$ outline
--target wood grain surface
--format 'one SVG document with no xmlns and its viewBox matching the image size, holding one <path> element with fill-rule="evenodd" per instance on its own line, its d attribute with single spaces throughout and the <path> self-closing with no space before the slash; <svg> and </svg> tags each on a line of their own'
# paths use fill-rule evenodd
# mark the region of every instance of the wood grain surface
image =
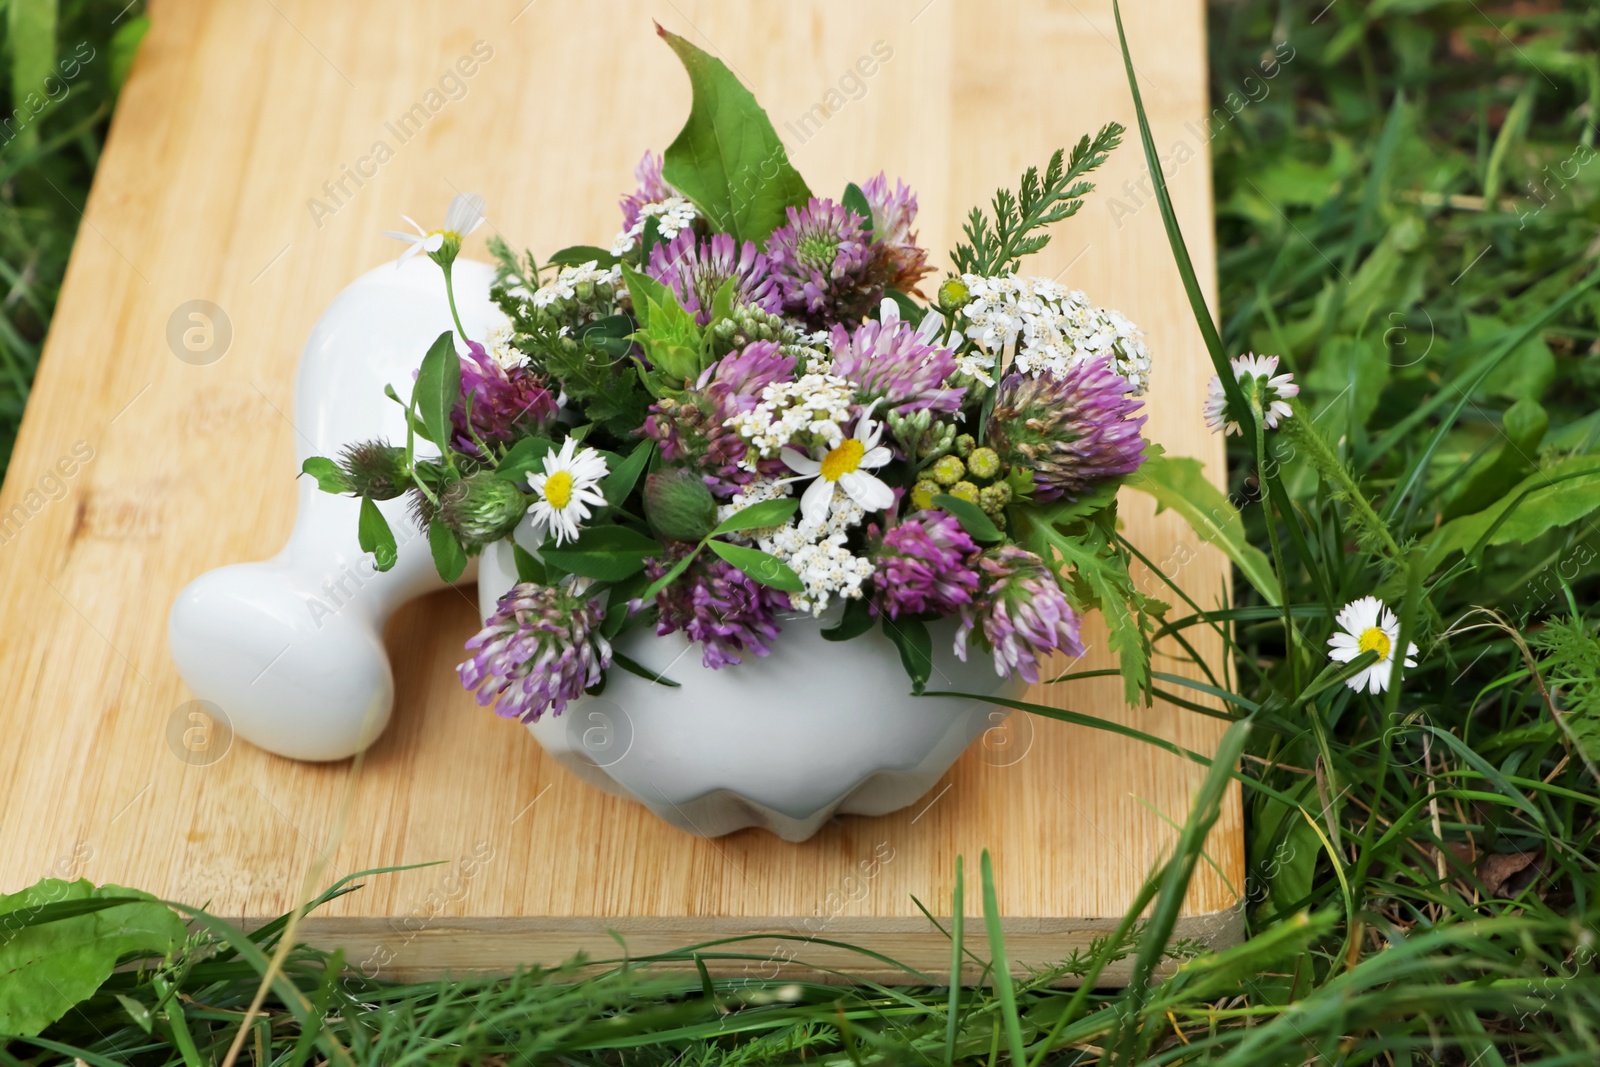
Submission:
<svg viewBox="0 0 1600 1067">
<path fill-rule="evenodd" d="M 939 974 L 949 952 L 911 898 L 948 914 L 955 857 L 991 849 L 1017 968 L 1061 958 L 1122 914 L 1139 883 L 1171 846 L 1201 776 L 1196 765 L 1110 734 L 1021 716 L 983 740 L 919 804 L 888 818 L 842 818 L 801 846 L 750 831 L 711 841 L 687 836 L 565 774 L 518 727 L 477 708 L 451 672 L 476 621 L 469 596 L 449 590 L 403 608 L 387 630 L 399 698 L 389 730 L 360 763 L 295 764 L 239 742 L 206 766 L 181 758 L 186 692 L 166 649 L 165 615 L 178 589 L 205 569 L 274 554 L 294 523 L 292 389 L 299 348 L 319 313 L 346 283 L 400 251 L 380 234 L 406 214 L 432 220 L 457 190 L 484 193 L 490 221 L 466 252 L 481 257 L 485 231 L 539 250 L 610 241 L 637 157 L 672 140 L 688 111 L 688 80 L 652 29 L 652 18 L 723 58 L 761 98 L 813 189 L 837 189 L 885 169 L 918 190 L 921 237 L 943 266 L 968 206 L 1110 119 L 1135 126 L 1108 0 L 731 3 L 370 2 L 307 0 L 152 0 L 153 22 L 116 115 L 0 504 L 0 586 L 3 590 L 0 891 L 52 875 L 131 885 L 251 922 L 290 910 L 306 891 L 362 869 L 443 860 L 440 866 L 374 876 L 307 922 L 316 941 L 348 944 L 353 964 L 383 976 L 554 961 L 579 948 L 616 956 L 615 929 L 636 954 L 742 932 L 853 939 Z M 1134 134 L 1100 175 L 1101 189 L 1030 266 L 1123 310 L 1145 329 L 1156 360 L 1148 432 L 1169 450 L 1220 468 L 1221 448 L 1199 417 L 1208 366 L 1168 253 Z M 1202 2 L 1155 0 L 1127 6 L 1135 61 L 1191 252 L 1214 290 Z M 1231 794 L 1196 875 L 1179 932 L 1218 943 L 1235 938 L 1243 862 L 1239 797 Z M 1204 605 L 1225 597 L 1225 567 L 1180 521 L 1126 494 L 1127 533 Z M 1114 678 L 1051 689 L 1042 698 L 1210 751 L 1220 722 L 1175 707 L 1126 708 Z M 214 301 L 232 325 L 228 351 L 207 366 L 175 358 L 168 318 L 190 300 Z M 744 949 L 764 960 L 721 968 L 767 975 L 789 958 L 841 965 L 837 952 L 768 938 Z M 1092 625 L 1084 668 L 1112 665 L 1101 626 Z M 842 965 L 883 975 L 859 957 Z"/>
</svg>

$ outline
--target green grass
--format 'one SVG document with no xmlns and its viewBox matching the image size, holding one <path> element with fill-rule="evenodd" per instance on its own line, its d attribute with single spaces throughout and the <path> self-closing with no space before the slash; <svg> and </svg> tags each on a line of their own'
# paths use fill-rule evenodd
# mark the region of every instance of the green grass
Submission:
<svg viewBox="0 0 1600 1067">
<path fill-rule="evenodd" d="M 296 946 L 256 1015 L 247 1016 L 283 927 L 245 935 L 213 923 L 177 957 L 122 971 L 42 1035 L 0 1043 L 0 1063 L 222 1063 L 233 1043 L 252 1063 L 530 1062 L 628 1065 L 858 1063 L 1560 1065 L 1600 1064 L 1600 974 L 1595 966 L 1600 659 L 1594 604 L 1600 589 L 1600 353 L 1600 160 L 1590 159 L 1600 107 L 1600 11 L 1584 5 L 1403 2 L 1321 6 L 1239 0 L 1212 7 L 1211 72 L 1219 119 L 1213 144 L 1222 294 L 1213 354 L 1278 353 L 1303 385 L 1300 411 L 1278 431 L 1230 438 L 1230 490 L 1254 545 L 1270 558 L 1283 608 L 1264 600 L 1242 570 L 1232 611 L 1200 611 L 1174 577 L 1168 630 L 1219 629 L 1233 651 L 1227 669 L 1206 665 L 1232 727 L 1169 862 L 1153 872 L 1121 928 L 1092 950 L 1023 980 L 964 989 L 932 987 L 911 971 L 898 985 L 779 983 L 662 970 L 656 962 L 767 961 L 771 941 L 715 943 L 578 976 L 573 969 L 411 985 L 367 981 L 331 955 Z M 1166 941 L 1220 791 L 1232 774 L 1244 780 L 1247 821 L 1247 942 L 1217 955 Z M 1340 604 L 1371 593 L 1396 607 L 1419 664 L 1382 698 L 1353 693 L 1328 672 L 1324 647 Z M 991 925 L 951 932 L 953 959 L 999 956 Z M 968 857 L 966 893 L 993 915 L 993 889 L 984 857 Z M 74 144 L 47 158 L 85 178 L 94 153 Z M 1096 975 L 1120 959 L 1137 977 L 1126 989 L 1096 988 Z M 60 225 L 15 248 L 49 248 L 71 235 Z M 1181 700 L 1200 700 L 1168 667 L 1163 685 Z M 0 218 L 0 255 L 22 218 Z"/>
</svg>

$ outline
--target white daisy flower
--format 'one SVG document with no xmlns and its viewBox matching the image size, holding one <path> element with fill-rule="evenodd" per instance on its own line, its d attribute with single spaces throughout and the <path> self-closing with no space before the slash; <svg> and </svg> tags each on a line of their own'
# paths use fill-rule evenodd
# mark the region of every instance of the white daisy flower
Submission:
<svg viewBox="0 0 1600 1067">
<path fill-rule="evenodd" d="M 1364 689 L 1374 695 L 1389 688 L 1394 670 L 1394 650 L 1399 638 L 1399 624 L 1392 611 L 1378 597 L 1366 596 L 1343 606 L 1336 619 L 1342 631 L 1333 633 L 1329 640 L 1331 661 L 1346 664 L 1368 650 L 1376 651 L 1380 657 L 1375 663 L 1348 679 L 1346 685 L 1358 692 Z M 1404 661 L 1404 667 L 1413 668 L 1418 665 L 1412 657 L 1419 651 L 1415 642 L 1409 644 Z"/>
<path fill-rule="evenodd" d="M 386 236 L 407 242 L 411 245 L 399 258 L 400 263 L 419 253 L 425 252 L 431 255 L 443 248 L 447 240 L 453 239 L 457 249 L 463 240 L 482 224 L 487 202 L 478 194 L 457 194 L 448 206 L 444 228 L 426 231 L 414 220 L 408 216 L 401 216 L 416 230 L 415 234 L 392 230 L 383 231 Z"/>
<path fill-rule="evenodd" d="M 607 461 L 591 447 L 575 452 L 577 441 L 568 436 L 559 452 L 546 455 L 543 462 L 544 472 L 529 475 L 530 490 L 536 498 L 528 510 L 533 522 L 532 534 L 542 543 L 547 533 L 553 533 L 557 545 L 576 539 L 584 521 L 591 516 L 590 506 L 603 506 L 606 500 L 597 485 L 608 473 Z"/>
<path fill-rule="evenodd" d="M 819 526 L 827 521 L 837 488 L 841 489 L 859 506 L 869 512 L 882 510 L 893 505 L 895 497 L 892 490 L 876 476 L 866 471 L 887 465 L 892 460 L 892 450 L 879 444 L 884 427 L 870 417 L 875 402 L 858 418 L 854 435 L 841 441 L 818 458 L 813 458 L 791 447 L 784 447 L 780 454 L 783 462 L 799 476 L 788 481 L 814 479 L 801 498 L 801 515 L 804 523 Z"/>
<path fill-rule="evenodd" d="M 1298 395 L 1299 387 L 1293 380 L 1293 373 L 1275 374 L 1279 361 L 1279 356 L 1256 356 L 1251 352 L 1230 360 L 1235 378 L 1248 390 L 1252 382 L 1259 384 L 1265 427 L 1274 430 L 1280 421 L 1292 417 L 1293 411 L 1287 400 Z M 1238 420 L 1226 418 L 1227 402 L 1220 375 L 1213 375 L 1210 381 L 1204 411 L 1207 424 L 1214 433 L 1226 420 L 1225 435 L 1242 433 Z"/>
</svg>

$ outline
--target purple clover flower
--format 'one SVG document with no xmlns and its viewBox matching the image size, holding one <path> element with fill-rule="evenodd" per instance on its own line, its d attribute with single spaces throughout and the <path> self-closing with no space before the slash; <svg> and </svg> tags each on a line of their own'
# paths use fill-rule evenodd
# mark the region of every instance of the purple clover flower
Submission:
<svg viewBox="0 0 1600 1067">
<path fill-rule="evenodd" d="M 454 447 L 465 454 L 480 457 L 480 450 L 472 438 L 473 433 L 487 444 L 506 444 L 542 428 L 554 419 L 558 410 L 557 398 L 544 377 L 527 367 L 504 368 L 477 341 L 467 341 L 469 352 L 461 357 L 461 379 L 460 392 L 451 416 L 455 436 Z M 467 405 L 471 404 L 469 433 Z"/>
<path fill-rule="evenodd" d="M 456 668 L 463 686 L 475 692 L 480 707 L 495 703 L 496 714 L 526 723 L 538 721 L 546 711 L 558 715 L 587 688 L 598 683 L 612 660 L 612 647 L 599 631 L 603 613 L 598 599 L 587 599 L 572 589 L 521 582 L 503 596 L 482 630 L 465 643 L 472 656 Z"/>
<path fill-rule="evenodd" d="M 862 401 L 881 399 L 885 410 L 915 411 L 925 409 L 942 413 L 959 412 L 966 391 L 965 387 L 947 387 L 944 383 L 956 370 L 956 361 L 949 347 L 928 345 L 910 324 L 898 319 L 885 322 L 867 321 L 851 332 L 841 325 L 834 325 L 830 341 L 833 364 L 832 372 L 856 384 Z"/>
<path fill-rule="evenodd" d="M 1075 362 L 1059 377 L 1046 372 L 1035 376 L 1013 373 L 1001 381 L 988 427 L 987 444 L 999 453 L 1003 462 L 1032 470 L 1036 499 L 1077 498 L 1100 481 L 1134 472 L 1145 459 L 1141 428 L 1149 416 L 1130 417 L 1140 408 L 1140 401 L 1126 395 L 1132 386 L 1112 370 L 1109 358 Z"/>
<path fill-rule="evenodd" d="M 715 294 L 730 279 L 734 280 L 733 306 L 755 306 L 774 315 L 782 310 L 782 298 L 771 276 L 767 259 L 749 240 L 737 247 L 732 236 L 718 233 L 702 240 L 690 229 L 683 229 L 669 242 L 656 245 L 651 251 L 646 270 L 651 277 L 672 289 L 684 309 L 694 313 L 701 326 L 709 324 Z"/>
<path fill-rule="evenodd" d="M 966 560 L 977 553 L 977 546 L 955 518 L 942 510 L 920 510 L 886 532 L 875 555 L 874 584 L 878 595 L 877 602 L 892 620 L 904 614 L 945 616 L 970 603 L 980 584 L 979 575 Z"/>
<path fill-rule="evenodd" d="M 783 352 L 775 342 L 756 341 L 724 357 L 706 373 L 695 387 L 678 398 L 664 398 L 651 406 L 644 426 L 645 434 L 659 442 L 662 458 L 670 462 L 689 461 L 695 465 L 713 492 L 728 498 L 757 476 L 740 465 L 750 446 L 737 432 L 724 425 L 734 415 L 752 410 L 759 402 L 762 389 L 775 382 L 793 379 L 796 358 Z M 772 461 L 775 468 L 781 468 L 780 461 Z"/>
<path fill-rule="evenodd" d="M 880 299 L 887 279 L 886 261 L 865 227 L 867 220 L 832 200 L 812 197 L 803 208 L 787 208 L 788 223 L 770 233 L 766 249 L 786 310 L 815 324 L 857 320 Z"/>
<path fill-rule="evenodd" d="M 1017 674 L 1030 684 L 1039 682 L 1036 659 L 1056 649 L 1074 657 L 1083 655 L 1078 619 L 1043 559 L 1015 545 L 1003 545 L 984 552 L 977 561 L 983 588 L 973 603 L 961 608 L 962 620 L 956 636 L 954 651 L 965 662 L 969 636 L 976 628 L 992 651 L 997 675 Z"/>
<path fill-rule="evenodd" d="M 745 653 L 764 658 L 780 632 L 775 613 L 791 609 L 788 595 L 759 583 L 719 558 L 708 563 L 696 562 L 688 572 L 657 595 L 656 602 L 659 612 L 656 634 L 663 637 L 680 630 L 702 646 L 702 664 L 714 670 L 741 663 Z M 646 574 L 653 582 L 669 570 L 673 561 L 650 560 L 646 564 Z"/>
<path fill-rule="evenodd" d="M 917 235 L 911 230 L 918 208 L 916 196 L 903 181 L 897 180 L 892 191 L 884 172 L 860 186 L 871 208 L 874 242 L 881 245 L 892 275 L 888 284 L 903 292 L 916 293 L 920 280 L 935 269 L 927 264 L 928 253 L 916 243 Z"/>
<path fill-rule="evenodd" d="M 658 203 L 678 194 L 676 190 L 665 182 L 662 176 L 663 156 L 647 150 L 635 169 L 637 187 L 635 191 L 623 197 L 620 203 L 623 216 L 623 232 L 629 231 L 637 222 L 642 208 L 647 204 Z"/>
</svg>

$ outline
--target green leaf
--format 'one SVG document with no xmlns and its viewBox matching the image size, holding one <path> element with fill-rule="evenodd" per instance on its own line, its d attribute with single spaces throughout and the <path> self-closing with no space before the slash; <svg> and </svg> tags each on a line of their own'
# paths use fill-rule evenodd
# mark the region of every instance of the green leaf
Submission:
<svg viewBox="0 0 1600 1067">
<path fill-rule="evenodd" d="M 653 602 L 657 595 L 680 576 L 698 555 L 704 546 L 704 541 L 691 552 L 682 558 L 669 570 L 644 590 L 640 595 L 640 599 L 647 604 Z"/>
<path fill-rule="evenodd" d="M 1013 1067 L 1027 1067 L 1028 1061 L 1019 1018 L 1014 986 L 1007 957 L 1004 935 L 989 851 L 984 848 L 980 858 L 983 914 L 990 947 L 990 958 L 995 992 L 998 996 L 1002 1026 L 1006 1036 Z"/>
<path fill-rule="evenodd" d="M 555 448 L 554 442 L 540 437 L 527 437 L 516 442 L 494 469 L 496 475 L 511 481 L 522 481 L 530 471 L 541 470 L 545 456 Z"/>
<path fill-rule="evenodd" d="M 541 549 L 541 556 L 550 563 L 577 575 L 603 581 L 619 581 L 643 570 L 645 558 L 660 555 L 664 548 L 658 541 L 630 528 L 616 525 L 591 527 L 581 532 L 577 540 L 559 548 L 548 546 Z"/>
<path fill-rule="evenodd" d="M 947 494 L 937 494 L 932 497 L 932 503 L 955 517 L 965 531 L 972 537 L 980 542 L 991 543 L 1000 541 L 1003 536 L 1000 530 L 982 509 L 969 501 Z"/>
<path fill-rule="evenodd" d="M 897 647 L 904 667 L 912 683 L 913 694 L 921 695 L 925 690 L 932 668 L 932 641 L 926 626 L 922 621 L 911 618 L 893 620 L 883 616 L 883 632 Z"/>
<path fill-rule="evenodd" d="M 60 80 L 57 68 L 57 22 L 58 0 L 10 0 L 7 8 L 6 53 L 11 65 L 11 108 L 29 108 L 29 97 L 39 102 L 40 109 L 47 105 L 46 83 Z M 38 128 L 36 122 L 26 122 L 16 133 L 14 148 L 24 155 L 38 144 Z"/>
<path fill-rule="evenodd" d="M 302 466 L 302 473 L 313 477 L 322 491 L 337 494 L 345 493 L 350 491 L 349 483 L 335 461 L 321 456 L 307 457 Z"/>
<path fill-rule="evenodd" d="M 804 585 L 787 563 L 777 557 L 758 550 L 735 545 L 721 541 L 712 540 L 707 542 L 712 551 L 724 560 L 758 582 L 786 592 L 795 593 L 803 591 Z"/>
<path fill-rule="evenodd" d="M 852 182 L 847 185 L 841 200 L 842 206 L 864 218 L 864 228 L 870 235 L 873 231 L 873 215 L 870 203 L 861 188 L 857 184 Z"/>
<path fill-rule="evenodd" d="M 37 1034 L 100 989 L 123 957 L 160 957 L 182 944 L 187 934 L 183 922 L 163 904 L 145 894 L 112 886 L 94 887 L 88 882 L 45 879 L 30 888 L 0 899 L 0 1029 L 0 1033 L 28 1036 Z M 136 897 L 137 899 L 86 913 L 43 922 L 41 911 L 55 903 Z"/>
<path fill-rule="evenodd" d="M 607 269 L 615 265 L 621 260 L 610 251 L 596 246 L 576 245 L 559 250 L 549 257 L 548 264 L 571 267 L 581 266 L 592 261 L 601 269 Z"/>
<path fill-rule="evenodd" d="M 711 537 L 739 531 L 777 526 L 787 521 L 797 510 L 799 501 L 793 498 L 780 498 L 752 504 L 731 515 L 712 530 Z"/>
<path fill-rule="evenodd" d="M 822 630 L 821 635 L 826 641 L 844 641 L 860 636 L 870 630 L 876 621 L 865 598 L 846 600 L 844 611 L 838 624 L 831 628 Z"/>
<path fill-rule="evenodd" d="M 465 552 L 452 531 L 440 519 L 434 519 L 428 525 L 428 538 L 436 569 L 441 578 L 448 583 L 453 583 L 458 580 L 466 567 L 467 559 Z"/>
<path fill-rule="evenodd" d="M 658 684 L 667 687 L 678 688 L 681 684 L 641 664 L 617 650 L 613 649 L 612 655 L 613 665 L 647 680 L 654 684 Z"/>
<path fill-rule="evenodd" d="M 1222 551 L 1269 604 L 1281 605 L 1280 587 L 1268 556 L 1248 541 L 1242 518 L 1230 500 L 1205 477 L 1199 460 L 1186 457 L 1161 456 L 1147 460 L 1127 481 L 1128 487 L 1149 494 L 1157 501 L 1157 512 L 1170 508 L 1184 518 L 1204 542 L 1211 543 Z"/>
<path fill-rule="evenodd" d="M 541 560 L 533 555 L 513 540 L 512 545 L 513 557 L 519 582 L 528 583 L 547 584 L 548 574 Z"/>
<path fill-rule="evenodd" d="M 662 283 L 627 264 L 622 264 L 622 275 L 629 291 L 635 314 L 641 330 L 649 328 L 649 317 L 648 312 L 651 306 L 665 303 L 669 299 L 675 301 L 672 291 Z"/>
<path fill-rule="evenodd" d="M 785 223 L 787 207 L 801 207 L 811 196 L 809 188 L 792 165 L 767 115 L 752 96 L 723 63 L 677 35 L 658 28 L 658 32 L 679 57 L 689 76 L 693 97 L 690 115 L 680 134 L 664 152 L 663 178 L 693 201 L 717 231 L 729 233 L 738 241 L 750 240 L 760 246 L 774 229 Z"/>
<path fill-rule="evenodd" d="M 614 466 L 599 485 L 609 507 L 617 508 L 625 502 L 651 459 L 655 445 L 653 439 L 642 442 L 623 460 Z"/>
<path fill-rule="evenodd" d="M 432 344 L 423 358 L 413 392 L 414 406 L 418 409 L 421 421 L 429 439 L 444 452 L 452 435 L 450 415 L 460 392 L 460 362 L 454 347 L 453 333 L 445 330 Z"/>
<path fill-rule="evenodd" d="M 1062 563 L 1073 568 L 1072 581 L 1064 586 L 1076 610 L 1083 611 L 1094 606 L 1099 609 L 1107 625 L 1109 647 L 1118 654 L 1127 703 L 1134 704 L 1150 689 L 1150 641 L 1144 626 L 1145 616 L 1135 612 L 1134 606 L 1143 602 L 1133 584 L 1124 558 L 1106 545 L 1096 545 L 1078 537 L 1067 536 L 1050 526 L 1033 522 L 1028 528 L 1026 546 L 1044 559 L 1053 562 L 1059 553 Z M 1052 562 L 1053 569 L 1061 565 Z"/>
<path fill-rule="evenodd" d="M 659 216 L 652 215 L 647 217 L 641 233 L 640 242 L 641 263 L 648 263 L 653 249 L 657 245 L 661 243 Z"/>
<path fill-rule="evenodd" d="M 397 558 L 397 544 L 390 526 L 375 502 L 369 497 L 363 496 L 361 502 L 358 523 L 358 544 L 362 551 L 373 554 L 376 569 L 381 572 L 393 568 Z"/>
<path fill-rule="evenodd" d="M 1437 563 L 1454 551 L 1474 551 L 1481 541 L 1489 545 L 1527 542 L 1552 529 L 1579 521 L 1600 507 L 1600 456 L 1571 456 L 1528 476 L 1492 507 L 1445 523 L 1430 539 L 1428 559 Z"/>
<path fill-rule="evenodd" d="M 139 45 L 149 28 L 150 22 L 148 15 L 140 14 L 128 19 L 118 26 L 111 39 L 109 68 L 111 84 L 114 91 L 119 93 L 126 80 Z"/>
</svg>

